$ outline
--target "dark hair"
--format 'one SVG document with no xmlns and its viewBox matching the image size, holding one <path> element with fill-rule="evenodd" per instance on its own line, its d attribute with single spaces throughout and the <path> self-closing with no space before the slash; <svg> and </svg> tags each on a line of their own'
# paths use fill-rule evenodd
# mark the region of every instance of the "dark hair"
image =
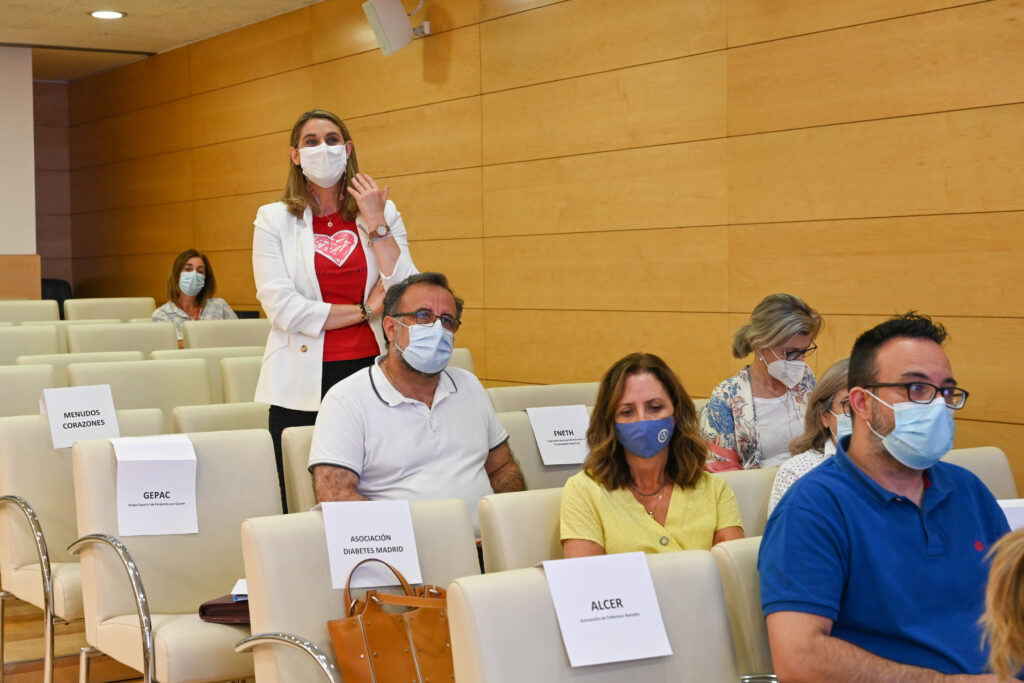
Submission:
<svg viewBox="0 0 1024 683">
<path fill-rule="evenodd" d="M 932 341 L 941 346 L 947 338 L 947 332 L 943 325 L 933 322 L 930 317 L 919 314 L 914 310 L 884 322 L 865 332 L 858 337 L 854 344 L 850 357 L 848 384 L 849 389 L 866 386 L 875 382 L 877 369 L 875 361 L 878 349 L 890 340 L 898 338 L 923 339 Z"/>
<path fill-rule="evenodd" d="M 197 306 L 201 309 L 209 298 L 213 296 L 216 288 L 216 282 L 212 267 L 206 255 L 201 253 L 194 249 L 188 249 L 177 256 L 173 261 L 167 282 L 167 294 L 170 302 L 177 302 L 178 297 L 182 295 L 179 284 L 179 276 L 186 262 L 192 258 L 199 257 L 203 262 L 205 270 L 204 285 L 196 296 Z"/>
<path fill-rule="evenodd" d="M 307 182 L 300 165 L 289 160 L 289 170 L 284 193 L 281 200 L 293 215 L 301 217 L 307 205 L 316 201 L 314 196 L 308 189 Z M 354 148 L 348 156 L 345 174 L 339 184 L 339 199 L 343 220 L 353 221 L 358 212 L 356 200 L 346 189 L 349 182 L 360 171 Z M 351 141 L 350 133 L 341 119 L 334 113 L 320 109 L 313 109 L 300 115 L 293 127 L 290 139 L 290 146 L 298 150 L 302 128 L 310 119 L 325 119 L 337 125 L 346 144 Z"/>
<path fill-rule="evenodd" d="M 669 455 L 665 470 L 665 479 L 686 488 L 695 486 L 704 472 L 706 445 L 700 435 L 697 414 L 692 400 L 675 374 L 660 357 L 648 353 L 633 353 L 617 361 L 605 374 L 600 383 L 597 397 L 587 434 L 587 441 L 590 452 L 582 467 L 590 477 L 609 490 L 628 487 L 632 479 L 623 447 L 616 437 L 615 426 L 615 414 L 622 397 L 626 381 L 632 375 L 648 373 L 654 376 L 664 388 L 673 406 L 675 427 L 669 446 Z"/>
<path fill-rule="evenodd" d="M 390 287 L 385 294 L 382 312 L 382 318 L 392 316 L 399 311 L 401 299 L 409 287 L 418 284 L 426 284 L 443 288 L 454 297 L 456 308 L 456 318 L 460 320 L 464 303 L 462 299 L 455 295 L 448 282 L 447 278 L 444 274 L 436 272 L 425 272 L 412 274 L 404 280 Z M 386 346 L 390 343 L 385 337 Z"/>
</svg>

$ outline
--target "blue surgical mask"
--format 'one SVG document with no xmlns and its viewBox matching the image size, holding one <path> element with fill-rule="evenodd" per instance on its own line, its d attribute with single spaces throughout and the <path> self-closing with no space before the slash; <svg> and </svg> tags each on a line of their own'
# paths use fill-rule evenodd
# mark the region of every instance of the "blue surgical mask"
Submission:
<svg viewBox="0 0 1024 683">
<path fill-rule="evenodd" d="M 409 341 L 405 350 L 398 346 L 397 342 L 393 342 L 402 354 L 402 358 L 414 369 L 427 374 L 437 374 L 446 367 L 452 354 L 454 342 L 454 334 L 450 331 L 443 328 L 441 320 L 437 318 L 432 324 L 426 325 L 421 324 L 407 325 L 395 319 L 396 323 L 405 327 L 409 330 Z"/>
<path fill-rule="evenodd" d="M 868 421 L 868 426 L 875 435 L 882 439 L 883 446 L 898 461 L 911 469 L 924 470 L 934 465 L 953 447 L 954 427 L 952 411 L 941 396 L 936 396 L 932 402 L 925 404 L 910 402 L 902 402 L 891 405 L 869 392 L 876 400 L 893 409 L 895 426 L 890 434 L 883 436 L 877 433 Z"/>
<path fill-rule="evenodd" d="M 615 423 L 616 434 L 619 441 L 627 452 L 642 458 L 650 458 L 656 455 L 667 447 L 674 431 L 674 417 L 670 416 L 662 419 L 649 420 L 626 423 Z"/>
<path fill-rule="evenodd" d="M 836 414 L 830 410 L 829 412 L 836 417 L 836 428 L 834 435 L 836 442 L 843 437 L 852 434 L 852 418 L 842 413 Z"/>
<path fill-rule="evenodd" d="M 205 276 L 198 271 L 188 271 L 186 272 L 181 272 L 179 278 L 179 287 L 182 292 L 189 296 L 195 296 L 201 291 L 205 284 Z"/>
</svg>

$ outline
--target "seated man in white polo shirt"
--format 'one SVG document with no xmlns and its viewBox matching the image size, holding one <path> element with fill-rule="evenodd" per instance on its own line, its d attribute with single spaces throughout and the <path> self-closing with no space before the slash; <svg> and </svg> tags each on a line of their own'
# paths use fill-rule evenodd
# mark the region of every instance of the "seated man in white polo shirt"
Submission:
<svg viewBox="0 0 1024 683">
<path fill-rule="evenodd" d="M 447 366 L 454 344 L 454 335 L 461 323 L 462 301 L 453 295 L 444 274 L 421 272 L 390 288 L 385 296 L 382 324 L 389 351 L 368 368 L 357 372 L 335 385 L 324 398 L 316 421 L 309 462 L 319 502 L 376 499 L 418 500 L 464 498 L 476 526 L 478 499 L 491 493 L 524 490 L 524 481 L 508 445 L 508 434 L 499 421 L 481 383 L 471 372 Z"/>
</svg>

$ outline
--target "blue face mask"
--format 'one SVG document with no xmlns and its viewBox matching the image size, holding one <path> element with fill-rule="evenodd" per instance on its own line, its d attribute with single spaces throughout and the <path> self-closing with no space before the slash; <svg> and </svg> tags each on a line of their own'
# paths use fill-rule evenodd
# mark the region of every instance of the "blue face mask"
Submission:
<svg viewBox="0 0 1024 683">
<path fill-rule="evenodd" d="M 632 423 L 615 423 L 616 434 L 619 441 L 627 452 L 642 458 L 651 458 L 667 448 L 674 430 L 674 415 L 661 419 L 631 422 Z"/>
<path fill-rule="evenodd" d="M 195 296 L 200 292 L 205 284 L 205 278 L 203 274 L 197 271 L 189 271 L 185 272 L 181 272 L 179 278 L 179 287 L 182 293 L 189 296 Z"/>
<path fill-rule="evenodd" d="M 409 341 L 405 350 L 398 346 L 397 342 L 393 342 L 400 352 L 406 363 L 414 369 L 427 374 L 437 374 L 447 366 L 453 350 L 454 334 L 450 331 L 443 328 L 441 320 L 437 319 L 430 325 L 415 324 L 410 326 L 395 319 L 396 323 L 405 327 L 409 330 Z"/>
<path fill-rule="evenodd" d="M 868 426 L 875 435 L 882 439 L 883 446 L 898 461 L 911 469 L 924 470 L 934 465 L 953 447 L 954 423 L 951 410 L 941 396 L 936 396 L 932 403 L 920 404 L 912 402 L 901 402 L 891 406 L 869 391 L 872 396 L 885 405 L 893 409 L 895 426 L 890 434 L 883 436 L 877 433 L 868 421 Z"/>
<path fill-rule="evenodd" d="M 834 435 L 836 442 L 843 437 L 852 434 L 852 418 L 842 413 L 838 414 L 832 413 L 836 418 L 836 428 Z"/>
</svg>

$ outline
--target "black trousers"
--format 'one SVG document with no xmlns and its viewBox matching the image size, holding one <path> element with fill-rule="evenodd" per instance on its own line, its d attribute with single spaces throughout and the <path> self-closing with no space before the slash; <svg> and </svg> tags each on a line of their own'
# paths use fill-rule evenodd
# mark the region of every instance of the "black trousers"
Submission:
<svg viewBox="0 0 1024 683">
<path fill-rule="evenodd" d="M 282 449 L 282 432 L 289 427 L 314 425 L 319 412 L 295 410 L 271 404 L 269 409 L 268 426 L 273 442 L 281 495 L 283 513 L 288 511 L 284 479 L 284 471 Z M 359 359 L 324 362 L 322 368 L 321 399 L 338 382 L 361 369 L 372 365 L 375 355 Z"/>
</svg>

